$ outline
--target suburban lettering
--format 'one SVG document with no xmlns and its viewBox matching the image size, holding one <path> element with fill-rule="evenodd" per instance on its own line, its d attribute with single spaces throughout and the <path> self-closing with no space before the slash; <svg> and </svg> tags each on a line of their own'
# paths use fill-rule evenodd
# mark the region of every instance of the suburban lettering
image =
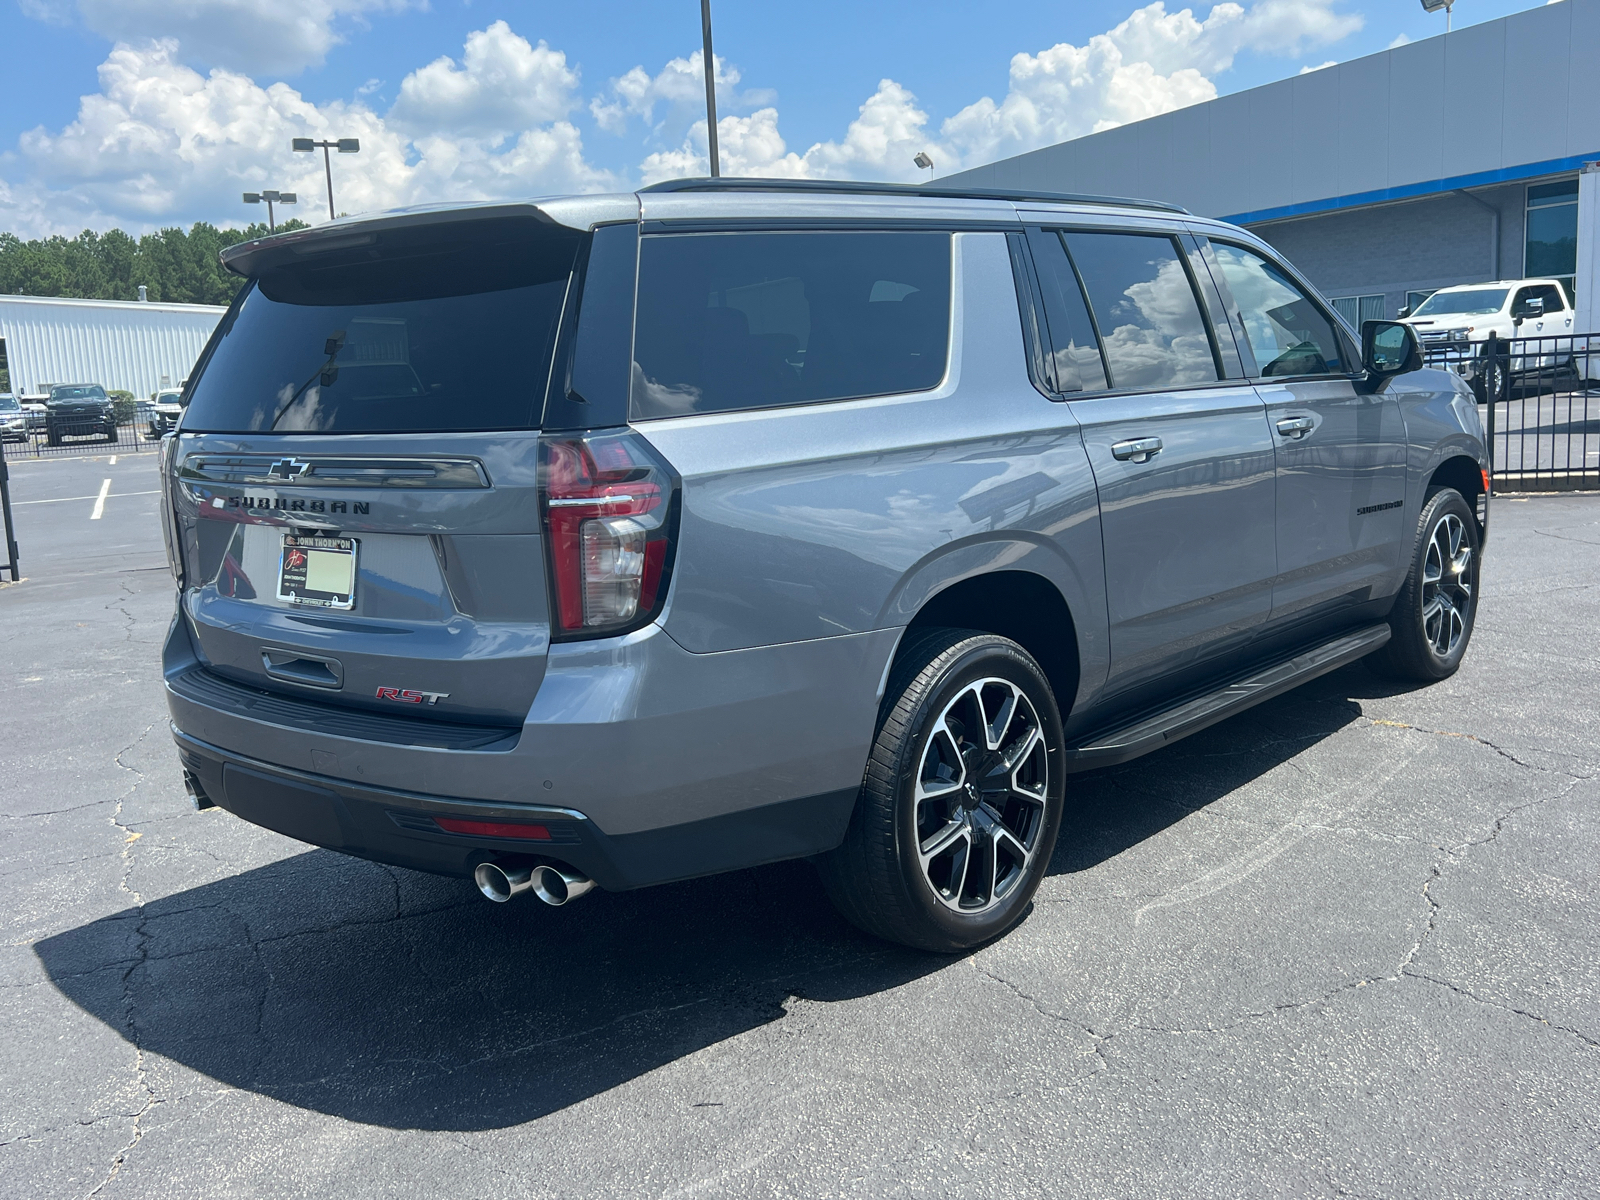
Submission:
<svg viewBox="0 0 1600 1200">
<path fill-rule="evenodd" d="M 346 502 L 340 501 L 331 501 L 329 507 L 330 513 L 347 513 L 347 508 Z"/>
<path fill-rule="evenodd" d="M 354 504 L 354 513 L 358 515 L 366 514 L 370 514 L 370 503 L 357 501 Z"/>
</svg>

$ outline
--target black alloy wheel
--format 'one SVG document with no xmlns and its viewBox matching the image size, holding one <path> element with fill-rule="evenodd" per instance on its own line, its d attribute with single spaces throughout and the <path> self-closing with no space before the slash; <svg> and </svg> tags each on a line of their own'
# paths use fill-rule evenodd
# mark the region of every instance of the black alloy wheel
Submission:
<svg viewBox="0 0 1600 1200">
<path fill-rule="evenodd" d="M 818 862 L 825 888 L 842 914 L 865 931 L 891 941 L 931 951 L 956 952 L 999 937 L 1023 918 L 1048 864 L 1060 825 L 1064 790 L 1061 721 L 1053 692 L 1038 665 L 1019 644 L 996 635 L 966 630 L 935 629 L 919 632 L 900 652 L 886 692 L 864 782 L 844 843 Z"/>
<path fill-rule="evenodd" d="M 1379 672 L 1391 677 L 1431 682 L 1447 678 L 1458 669 L 1471 639 L 1477 606 L 1481 538 L 1475 514 L 1463 496 L 1453 488 L 1438 488 L 1428 494 L 1419 517 L 1410 569 L 1389 616 L 1392 639 L 1366 660 Z"/>
</svg>

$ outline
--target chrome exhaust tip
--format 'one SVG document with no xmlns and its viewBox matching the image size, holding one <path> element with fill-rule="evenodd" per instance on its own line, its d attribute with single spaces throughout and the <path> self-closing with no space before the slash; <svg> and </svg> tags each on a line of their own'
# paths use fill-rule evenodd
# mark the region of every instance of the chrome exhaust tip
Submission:
<svg viewBox="0 0 1600 1200">
<path fill-rule="evenodd" d="M 562 906 L 570 901 L 586 894 L 595 887 L 593 880 L 569 869 L 546 864 L 533 868 L 531 885 L 536 896 L 545 903 L 552 906 Z"/>
<path fill-rule="evenodd" d="M 474 872 L 474 880 L 481 894 L 494 903 L 505 903 L 534 886 L 532 880 L 534 871 L 543 868 L 515 867 L 505 868 L 491 862 L 479 863 Z"/>
</svg>

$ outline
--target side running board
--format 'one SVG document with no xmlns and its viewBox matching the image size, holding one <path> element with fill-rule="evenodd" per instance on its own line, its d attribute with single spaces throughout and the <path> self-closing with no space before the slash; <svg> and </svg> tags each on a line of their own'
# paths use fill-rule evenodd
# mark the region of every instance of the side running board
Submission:
<svg viewBox="0 0 1600 1200">
<path fill-rule="evenodd" d="M 1163 747 L 1371 653 L 1388 641 L 1392 631 L 1384 622 L 1339 637 L 1313 649 L 1153 715 L 1144 716 L 1127 725 L 1091 736 L 1087 743 L 1066 754 L 1066 770 L 1077 772 L 1121 763 Z"/>
</svg>

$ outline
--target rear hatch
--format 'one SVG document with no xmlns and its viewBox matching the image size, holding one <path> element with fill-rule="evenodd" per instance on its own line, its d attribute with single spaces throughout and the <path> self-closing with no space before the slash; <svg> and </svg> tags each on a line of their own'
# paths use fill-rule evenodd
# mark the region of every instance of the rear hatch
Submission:
<svg viewBox="0 0 1600 1200">
<path fill-rule="evenodd" d="M 182 554 L 182 608 L 206 671 L 229 682 L 327 704 L 447 722 L 519 726 L 539 685 L 550 639 L 538 495 L 538 428 L 559 320 L 582 235 L 525 209 L 507 215 L 469 209 L 457 220 L 365 225 L 360 233 L 311 237 L 253 254 L 251 279 L 224 318 L 191 383 L 182 432 L 170 452 L 173 506 Z"/>
</svg>

